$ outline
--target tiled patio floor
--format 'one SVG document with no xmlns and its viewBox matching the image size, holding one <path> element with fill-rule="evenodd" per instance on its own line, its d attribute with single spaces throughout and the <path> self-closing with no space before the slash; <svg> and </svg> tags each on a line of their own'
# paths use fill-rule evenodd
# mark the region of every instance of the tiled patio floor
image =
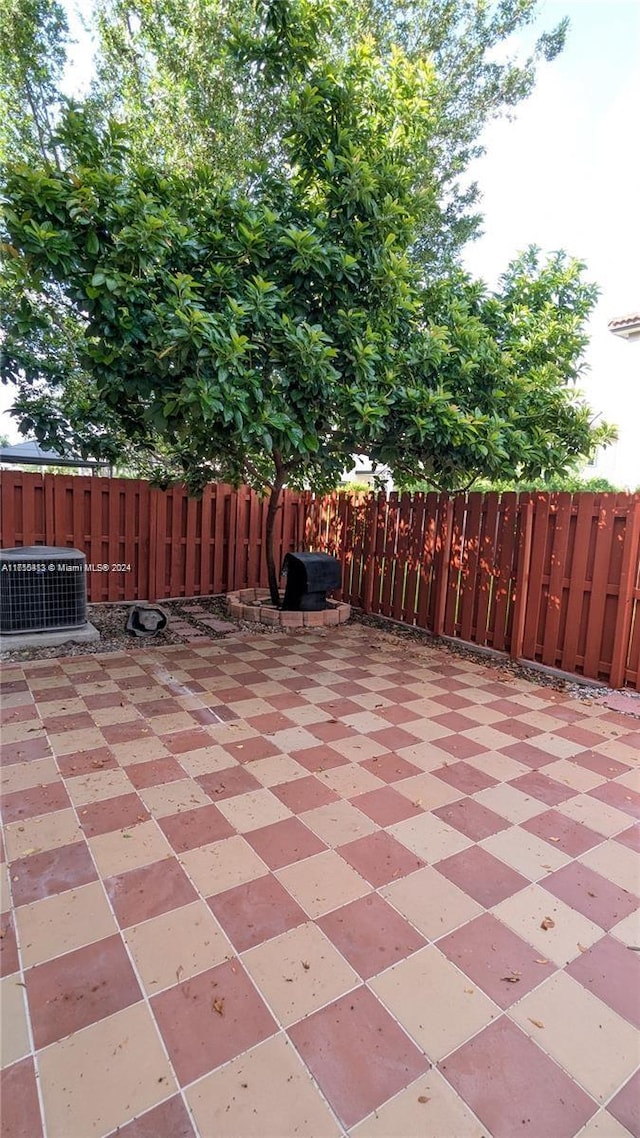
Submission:
<svg viewBox="0 0 640 1138">
<path fill-rule="evenodd" d="M 411 641 L 400 642 L 361 625 L 285 638 L 260 635 L 126 654 L 48 660 L 5 669 L 2 750 L 6 860 L 2 908 L 3 1138 L 194 1138 L 327 1138 L 348 1134 L 354 1138 L 624 1138 L 638 1134 L 640 991 L 638 846 L 640 721 Z"/>
</svg>

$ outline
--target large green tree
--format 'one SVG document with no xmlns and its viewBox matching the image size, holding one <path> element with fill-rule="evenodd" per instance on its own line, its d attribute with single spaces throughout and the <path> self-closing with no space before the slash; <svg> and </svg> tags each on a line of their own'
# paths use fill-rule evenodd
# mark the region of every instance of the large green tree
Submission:
<svg viewBox="0 0 640 1138">
<path fill-rule="evenodd" d="M 402 474 L 410 469 L 452 486 L 479 473 L 560 471 L 576 453 L 587 454 L 604 433 L 591 427 L 588 411 L 568 384 L 579 370 L 583 322 L 595 298 L 577 266 L 560 256 L 542 265 L 535 252 L 511 266 L 496 297 L 459 274 L 425 284 L 423 266 L 410 254 L 433 205 L 429 189 L 416 184 L 413 155 L 429 156 L 435 68 L 397 49 L 379 54 L 369 39 L 344 51 L 341 60 L 314 57 L 310 41 L 292 65 L 298 76 L 283 105 L 280 170 L 269 165 L 244 192 L 226 184 L 208 164 L 183 171 L 138 162 L 122 126 L 97 130 L 90 117 L 72 109 L 65 117 L 57 140 L 60 166 L 12 164 L 7 175 L 8 272 L 57 290 L 85 327 L 80 363 L 95 379 L 96 395 L 133 444 L 143 448 L 161 437 L 195 490 L 211 478 L 244 479 L 258 488 L 270 487 L 269 539 L 283 484 L 330 487 L 353 452 L 365 452 Z M 14 329 L 6 342 L 6 374 L 15 379 L 22 366 L 24 342 Z M 270 539 L 266 543 L 271 592 L 277 602 L 277 578 Z"/>
</svg>

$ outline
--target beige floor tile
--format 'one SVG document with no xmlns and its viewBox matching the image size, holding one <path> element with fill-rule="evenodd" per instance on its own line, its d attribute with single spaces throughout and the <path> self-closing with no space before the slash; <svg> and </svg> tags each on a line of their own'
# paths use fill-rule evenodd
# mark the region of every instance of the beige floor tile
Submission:
<svg viewBox="0 0 640 1138">
<path fill-rule="evenodd" d="M 529 767 L 505 755 L 495 752 L 487 752 L 465 760 L 469 765 L 501 782 L 513 779 L 529 772 Z"/>
<path fill-rule="evenodd" d="M 429 773 L 423 773 L 393 783 L 394 789 L 402 794 L 413 803 L 422 807 L 426 810 L 433 810 L 464 797 L 463 792 Z"/>
<path fill-rule="evenodd" d="M 338 801 L 300 814 L 300 819 L 319 837 L 330 846 L 340 845 L 372 833 L 378 829 L 375 823 L 349 802 L 345 801 Z"/>
<path fill-rule="evenodd" d="M 432 1069 L 384 1105 L 349 1132 L 350 1138 L 487 1138 L 486 1128 L 477 1121 L 465 1103 L 438 1072 Z"/>
<path fill-rule="evenodd" d="M 53 735 L 49 735 L 49 742 L 54 754 L 59 756 L 76 752 L 96 749 L 105 746 L 104 737 L 99 729 L 87 728 Z"/>
<path fill-rule="evenodd" d="M 615 738 L 596 745 L 592 748 L 595 752 L 606 757 L 633 765 L 638 764 L 638 752 L 635 748 L 625 744 L 623 739 Z"/>
<path fill-rule="evenodd" d="M 574 979 L 560 971 L 522 999 L 510 1011 L 511 1017 L 550 1055 L 600 1103 L 606 1100 L 632 1075 L 640 1060 L 640 1042 L 635 1028 Z M 545 1025 L 540 1029 L 532 1020 Z"/>
<path fill-rule="evenodd" d="M 258 732 L 242 721 L 207 725 L 207 731 L 211 738 L 213 744 L 221 746 L 236 742 L 241 742 L 250 738 L 254 738 L 258 736 Z"/>
<path fill-rule="evenodd" d="M 545 877 L 548 873 L 568 864 L 571 859 L 560 851 L 555 849 L 547 842 L 518 827 L 514 827 L 493 835 L 479 843 L 482 847 L 531 880 L 535 881 Z"/>
<path fill-rule="evenodd" d="M 353 737 L 336 740 L 328 745 L 339 754 L 350 761 L 357 763 L 388 753 L 389 749 L 366 735 L 357 735 Z"/>
<path fill-rule="evenodd" d="M 211 773 L 234 766 L 239 765 L 229 752 L 221 746 L 215 745 L 211 747 L 201 748 L 193 751 L 180 754 L 179 759 L 180 764 L 191 778 L 195 778 L 203 774 Z"/>
<path fill-rule="evenodd" d="M 319 928 L 314 923 L 306 923 L 244 953 L 241 959 L 281 1023 L 288 1026 L 335 999 L 361 982 L 358 976 Z"/>
<path fill-rule="evenodd" d="M 99 727 L 105 726 L 117 723 L 133 722 L 139 719 L 139 714 L 137 709 L 131 703 L 125 703 L 121 706 L 92 709 L 90 713 L 92 718 Z"/>
<path fill-rule="evenodd" d="M 628 847 L 618 842 L 608 840 L 599 846 L 587 851 L 579 860 L 624 889 L 636 895 L 640 894 L 640 855 Z"/>
<path fill-rule="evenodd" d="M 373 711 L 369 710 L 363 710 L 344 717 L 344 722 L 358 732 L 363 733 L 370 733 L 387 729 L 389 728 L 389 722 Z"/>
<path fill-rule="evenodd" d="M 111 876 L 158 861 L 173 855 L 173 851 L 166 839 L 154 821 L 150 820 L 124 830 L 114 831 L 88 839 L 99 872 L 103 878 Z"/>
<path fill-rule="evenodd" d="M 637 767 L 616 778 L 617 783 L 630 789 L 636 792 L 640 792 L 640 769 Z M 640 759 L 636 757 L 636 765 Z"/>
<path fill-rule="evenodd" d="M 601 928 L 537 885 L 532 885 L 493 907 L 493 914 L 516 933 L 539 951 L 541 956 L 550 959 L 561 967 L 572 960 L 602 937 L 603 933 Z M 554 927 L 543 930 L 541 926 L 546 917 L 554 921 Z"/>
<path fill-rule="evenodd" d="M 100 881 L 92 883 L 22 906 L 15 911 L 24 966 L 29 967 L 116 933 L 117 927 Z"/>
<path fill-rule="evenodd" d="M 402 879 L 382 888 L 378 891 L 422 933 L 430 940 L 435 940 L 484 912 L 482 907 L 436 870 L 431 867 L 425 867 Z"/>
<path fill-rule="evenodd" d="M 115 768 L 95 772 L 67 779 L 66 786 L 72 802 L 78 806 L 103 800 L 132 792 L 132 785 L 125 771 Z"/>
<path fill-rule="evenodd" d="M 200 900 L 148 920 L 125 931 L 124 935 L 149 996 L 234 956 L 233 948 L 205 902 Z"/>
<path fill-rule="evenodd" d="M 8 859 L 13 860 L 32 853 L 55 848 L 75 842 L 83 836 L 74 810 L 69 808 L 9 824 L 5 830 L 5 836 Z"/>
<path fill-rule="evenodd" d="M 208 897 L 233 887 L 266 875 L 270 871 L 242 836 L 236 835 L 184 853 L 178 858 L 195 886 L 204 897 Z"/>
<path fill-rule="evenodd" d="M 289 728 L 286 728 L 275 732 L 269 736 L 269 741 L 282 753 L 295 755 L 296 751 L 302 750 L 319 745 L 317 738 L 303 727 L 293 725 Z M 269 707 L 268 710 L 272 712 L 273 708 Z"/>
<path fill-rule="evenodd" d="M 286 716 L 295 724 L 302 726 L 310 726 L 317 723 L 325 721 L 330 717 L 330 713 L 318 705 L 305 704 L 298 707 L 294 707 L 286 709 Z M 287 691 L 283 686 L 282 691 Z"/>
<path fill-rule="evenodd" d="M 544 767 L 544 774 L 549 777 L 580 792 L 585 792 L 601 784 L 602 778 L 590 770 L 586 769 L 567 759 L 558 759 Z"/>
<path fill-rule="evenodd" d="M 285 887 L 311 917 L 315 918 L 338 907 L 342 906 L 371 891 L 371 887 L 333 850 L 328 850 L 278 871 L 276 875 Z"/>
<path fill-rule="evenodd" d="M 5 744 L 21 742 L 43 737 L 45 733 L 44 726 L 39 718 L 36 718 L 15 723 L 4 723 L 2 726 L 2 742 Z M 6 698 L 3 696 L 3 709 L 6 705 Z"/>
<path fill-rule="evenodd" d="M 0 777 L 0 789 L 3 795 L 43 785 L 47 785 L 59 780 L 60 777 L 56 763 L 53 757 L 22 763 L 16 763 L 3 767 Z"/>
<path fill-rule="evenodd" d="M 255 777 L 264 787 L 269 787 L 293 780 L 300 777 L 308 776 L 308 771 L 292 757 L 283 754 L 256 760 L 245 764 L 245 769 Z"/>
<path fill-rule="evenodd" d="M 12 908 L 12 900 L 9 879 L 8 866 L 4 863 L 0 865 L 0 913 L 6 913 Z"/>
<path fill-rule="evenodd" d="M 189 730 L 194 728 L 194 719 L 186 712 L 175 712 L 164 715 L 154 716 L 148 721 L 149 725 L 155 734 L 159 736 L 185 730 Z"/>
<path fill-rule="evenodd" d="M 546 804 L 528 795 L 509 785 L 504 784 L 487 788 L 475 794 L 473 799 L 515 824 L 523 822 L 543 812 L 548 808 Z"/>
<path fill-rule="evenodd" d="M 640 949 L 640 908 L 622 920 L 610 930 L 610 934 L 626 945 L 633 946 Z"/>
<path fill-rule="evenodd" d="M 278 1035 L 249 1050 L 220 1069 L 206 1076 L 187 1090 L 186 1096 L 201 1134 L 218 1138 L 282 1138 L 295 1135 L 317 1138 L 339 1138 L 341 1130 L 291 1044 L 282 1035 Z"/>
<path fill-rule="evenodd" d="M 385 786 L 385 782 L 357 764 L 350 764 L 346 766 L 337 767 L 322 772 L 317 776 L 318 780 L 329 787 L 342 797 L 349 798 L 362 793 L 379 789 Z"/>
<path fill-rule="evenodd" d="M 0 1067 L 7 1067 L 27 1054 L 30 1049 L 25 1001 L 25 988 L 19 980 L 19 973 L 0 979 Z"/>
<path fill-rule="evenodd" d="M 579 1138 L 635 1138 L 627 1128 L 623 1126 L 606 1110 L 599 1110 L 579 1133 Z"/>
<path fill-rule="evenodd" d="M 388 832 L 398 839 L 405 846 L 428 862 L 433 863 L 469 847 L 472 843 L 467 837 L 432 814 L 426 813 L 388 827 Z M 395 783 L 394 788 L 398 789 L 400 784 Z"/>
<path fill-rule="evenodd" d="M 434 946 L 428 946 L 369 981 L 369 985 L 432 1061 L 437 1062 L 500 1014 L 500 1009 L 474 985 Z"/>
<path fill-rule="evenodd" d="M 549 734 L 558 729 L 558 721 L 554 716 L 547 711 L 540 709 L 528 711 L 524 714 L 517 716 L 521 721 L 533 727 L 537 728 L 542 732 Z"/>
<path fill-rule="evenodd" d="M 396 750 L 394 754 L 412 763 L 422 771 L 427 773 L 439 768 L 443 765 L 443 752 L 429 742 L 424 741 Z M 409 723 L 405 725 L 413 734 L 413 724 Z"/>
<path fill-rule="evenodd" d="M 580 794 L 555 808 L 568 817 L 583 824 L 589 828 L 608 837 L 615 835 L 628 828 L 631 821 L 629 815 L 609 805 L 586 794 Z"/>
<path fill-rule="evenodd" d="M 489 725 L 478 725 L 460 732 L 462 735 L 486 747 L 491 751 L 499 751 L 499 749 L 513 744 L 513 736 Z M 475 717 L 474 709 L 467 709 L 471 711 L 470 719 Z"/>
<path fill-rule="evenodd" d="M 264 714 L 268 714 L 272 712 L 273 708 L 265 699 L 259 698 L 250 698 L 234 702 L 228 705 L 238 718 L 246 719 Z"/>
<path fill-rule="evenodd" d="M 149 735 L 149 737 L 136 740 L 131 742 L 116 744 L 110 744 L 110 749 L 119 764 L 124 767 L 138 763 L 146 762 L 154 759 L 168 756 L 170 752 L 162 743 L 159 737 Z"/>
<path fill-rule="evenodd" d="M 252 791 L 219 801 L 217 805 L 219 810 L 239 833 L 249 832 L 255 829 L 275 823 L 291 816 L 291 812 L 269 789 L 265 788 L 257 791 Z"/>
<path fill-rule="evenodd" d="M 191 779 L 183 779 L 173 782 L 142 789 L 138 792 L 148 810 L 154 817 L 159 818 L 194 809 L 199 806 L 209 805 L 211 800 L 198 783 Z"/>
<path fill-rule="evenodd" d="M 416 705 L 412 704 L 404 705 L 409 712 L 416 714 L 416 719 L 407 722 L 407 729 L 420 740 L 426 744 L 451 734 L 451 729 L 438 724 L 427 716 L 423 717 L 421 712 L 416 709 Z M 435 705 L 431 714 L 440 716 L 443 712 L 442 705 Z M 446 753 L 442 752 L 442 758 L 446 760 Z"/>
<path fill-rule="evenodd" d="M 170 1095 L 177 1088 L 149 1009 L 144 1003 L 138 1003 L 45 1048 L 39 1055 L 40 1087 L 43 1099 L 48 1138 L 73 1138 L 93 1134 L 105 1135 Z"/>
</svg>

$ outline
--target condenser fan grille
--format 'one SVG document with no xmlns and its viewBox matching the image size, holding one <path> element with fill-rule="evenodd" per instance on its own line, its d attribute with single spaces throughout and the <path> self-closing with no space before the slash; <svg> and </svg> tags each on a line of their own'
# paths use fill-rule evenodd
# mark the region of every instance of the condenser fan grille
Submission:
<svg viewBox="0 0 640 1138">
<path fill-rule="evenodd" d="M 86 557 L 81 551 L 65 548 L 37 546 L 0 550 L 0 632 L 5 634 L 35 632 L 77 628 L 85 624 L 87 617 L 86 588 Z"/>
</svg>

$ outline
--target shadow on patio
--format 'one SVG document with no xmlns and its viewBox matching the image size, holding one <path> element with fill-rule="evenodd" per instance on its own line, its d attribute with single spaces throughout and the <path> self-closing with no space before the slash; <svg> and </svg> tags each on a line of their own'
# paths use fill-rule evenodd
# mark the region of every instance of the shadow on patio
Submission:
<svg viewBox="0 0 640 1138">
<path fill-rule="evenodd" d="M 637 836 L 631 826 L 640 813 L 636 766 L 640 744 L 639 721 L 449 654 L 360 626 L 294 636 L 253 636 L 124 654 L 50 660 L 5 668 L 2 750 L 6 872 L 2 906 L 3 1138 L 96 1138 L 117 1133 L 123 1138 L 319 1138 L 341 1135 L 411 1138 L 625 1138 L 638 1132 L 639 968 Z"/>
</svg>

